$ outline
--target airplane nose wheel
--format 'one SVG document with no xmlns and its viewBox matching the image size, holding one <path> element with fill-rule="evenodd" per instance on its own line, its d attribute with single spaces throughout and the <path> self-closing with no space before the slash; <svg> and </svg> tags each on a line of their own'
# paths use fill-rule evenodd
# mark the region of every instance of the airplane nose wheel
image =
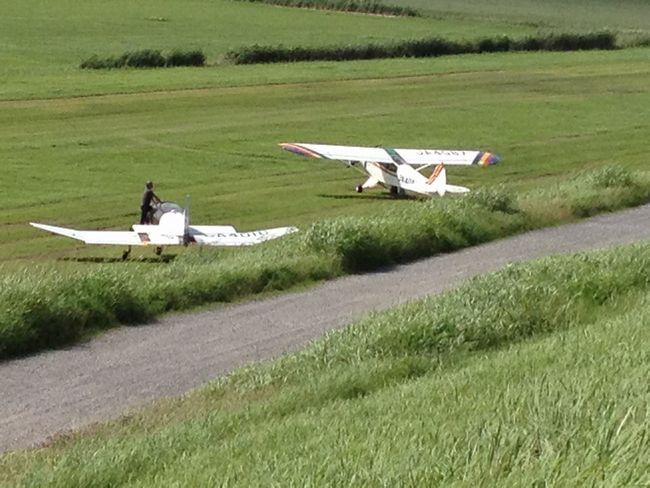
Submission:
<svg viewBox="0 0 650 488">
<path fill-rule="evenodd" d="M 156 255 L 159 256 L 162 254 L 163 248 L 161 247 L 156 247 L 155 252 Z"/>
<path fill-rule="evenodd" d="M 362 193 L 363 191 L 363 186 L 361 185 L 357 185 L 355 188 L 356 192 L 358 193 Z"/>
</svg>

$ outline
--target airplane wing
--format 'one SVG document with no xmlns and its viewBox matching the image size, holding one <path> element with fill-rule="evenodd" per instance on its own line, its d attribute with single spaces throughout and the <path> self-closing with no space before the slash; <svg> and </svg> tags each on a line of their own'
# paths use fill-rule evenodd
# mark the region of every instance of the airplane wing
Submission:
<svg viewBox="0 0 650 488">
<path fill-rule="evenodd" d="M 197 234 L 202 235 L 213 235 L 221 233 L 230 233 L 237 232 L 233 226 L 227 225 L 190 225 L 189 227 L 191 235 Z"/>
<path fill-rule="evenodd" d="M 36 223 L 30 223 L 32 226 L 52 233 L 61 235 L 82 241 L 87 244 L 128 245 L 142 245 L 146 244 L 136 232 L 128 231 L 88 231 L 71 229 L 49 225 Z"/>
<path fill-rule="evenodd" d="M 293 143 L 283 143 L 279 146 L 288 151 L 297 154 L 309 157 L 323 159 L 329 159 L 345 161 L 370 161 L 380 163 L 395 163 L 383 147 L 375 148 L 349 146 Z"/>
<path fill-rule="evenodd" d="M 301 155 L 314 158 L 348 161 L 373 162 L 385 164 L 432 165 L 436 164 L 455 165 L 477 165 L 488 166 L 496 163 L 501 159 L 497 155 L 487 152 L 476 150 L 449 150 L 427 149 L 398 149 L 377 147 L 373 148 L 366 147 L 296 143 L 283 143 L 279 145 L 286 150 Z"/>
<path fill-rule="evenodd" d="M 32 226 L 46 231 L 82 241 L 87 244 L 118 245 L 135 246 L 156 245 L 160 246 L 165 245 L 174 245 L 180 243 L 178 238 L 170 236 L 160 235 L 153 233 L 126 231 L 91 231 L 71 229 L 55 226 L 37 223 L 30 223 Z M 157 226 L 151 226 L 152 228 Z"/>
<path fill-rule="evenodd" d="M 270 240 L 278 238 L 297 231 L 298 229 L 294 227 L 283 227 L 247 232 L 237 232 L 234 228 L 230 227 L 231 231 L 221 231 L 211 234 L 190 232 L 195 241 L 200 244 L 215 246 L 248 246 L 258 244 Z M 229 226 L 190 226 L 190 229 L 203 228 L 227 227 Z"/>
</svg>

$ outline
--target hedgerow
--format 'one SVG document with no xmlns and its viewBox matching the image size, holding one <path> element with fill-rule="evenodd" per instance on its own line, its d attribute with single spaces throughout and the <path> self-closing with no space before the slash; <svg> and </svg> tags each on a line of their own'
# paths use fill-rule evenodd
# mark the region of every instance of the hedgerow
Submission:
<svg viewBox="0 0 650 488">
<path fill-rule="evenodd" d="M 408 16 L 415 17 L 420 15 L 418 11 L 412 8 L 395 5 L 388 5 L 372 0 L 240 0 L 255 3 L 263 3 L 290 7 L 349 12 L 366 13 L 380 15 L 403 16 Z"/>
<path fill-rule="evenodd" d="M 362 45 L 307 47 L 262 46 L 255 45 L 228 51 L 225 56 L 226 61 L 235 64 L 247 64 L 310 61 L 325 60 L 329 61 L 362 60 L 382 58 L 418 57 L 434 57 L 461 54 L 515 51 L 546 51 L 607 50 L 616 48 L 616 36 L 608 31 L 598 33 L 574 34 L 551 34 L 519 39 L 512 39 L 506 36 L 480 39 L 472 42 L 435 38 L 412 40 L 383 44 L 374 43 Z"/>
<path fill-rule="evenodd" d="M 518 196 L 511 195 L 504 189 L 482 189 L 460 197 L 409 202 L 384 211 L 380 217 L 348 217 L 323 220 L 296 234 L 252 248 L 225 255 L 219 253 L 185 253 L 169 264 L 144 269 L 145 264 L 122 267 L 106 265 L 70 272 L 49 268 L 0 275 L 0 358 L 58 346 L 78 340 L 90 331 L 119 324 L 142 323 L 170 310 L 182 310 L 206 303 L 227 302 L 240 297 L 271 290 L 282 290 L 299 283 L 331 278 L 344 273 L 360 272 L 478 244 L 526 230 L 650 201 L 650 179 L 616 166 L 581 174 L 557 186 Z M 147 286 L 142 286 L 142 275 L 147 275 Z"/>
<path fill-rule="evenodd" d="M 126 68 L 151 68 L 185 66 L 204 66 L 206 58 L 202 51 L 198 50 L 175 50 L 164 56 L 159 50 L 144 49 L 142 50 L 130 51 L 116 57 L 103 57 L 93 56 L 81 62 L 80 68 L 85 69 L 103 69 Z"/>
</svg>

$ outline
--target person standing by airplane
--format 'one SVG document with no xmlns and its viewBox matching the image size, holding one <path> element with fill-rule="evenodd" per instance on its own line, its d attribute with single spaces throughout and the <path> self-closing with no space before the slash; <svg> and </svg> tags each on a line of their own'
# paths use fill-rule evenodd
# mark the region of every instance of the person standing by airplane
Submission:
<svg viewBox="0 0 650 488">
<path fill-rule="evenodd" d="M 162 202 L 158 197 L 153 191 L 154 185 L 152 181 L 147 181 L 145 185 L 145 189 L 142 196 L 141 207 L 141 214 L 140 225 L 151 224 L 151 218 L 153 210 L 152 203 L 159 204 Z"/>
</svg>

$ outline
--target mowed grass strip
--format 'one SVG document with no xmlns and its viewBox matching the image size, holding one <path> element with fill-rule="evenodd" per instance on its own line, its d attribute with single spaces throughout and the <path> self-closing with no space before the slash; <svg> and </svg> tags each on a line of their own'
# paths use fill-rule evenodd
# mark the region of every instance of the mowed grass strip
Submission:
<svg viewBox="0 0 650 488">
<path fill-rule="evenodd" d="M 650 245 L 644 244 L 594 253 L 543 259 L 478 278 L 454 291 L 371 316 L 343 330 L 331 333 L 302 352 L 271 363 L 251 366 L 179 400 L 161 402 L 137 414 L 62 438 L 43 449 L 5 454 L 1 459 L 0 481 L 17 486 L 208 484 L 247 486 L 261 479 L 278 484 L 336 485 L 349 483 L 372 484 L 566 484 L 645 485 L 648 481 L 648 356 L 650 305 L 649 285 Z"/>
</svg>

